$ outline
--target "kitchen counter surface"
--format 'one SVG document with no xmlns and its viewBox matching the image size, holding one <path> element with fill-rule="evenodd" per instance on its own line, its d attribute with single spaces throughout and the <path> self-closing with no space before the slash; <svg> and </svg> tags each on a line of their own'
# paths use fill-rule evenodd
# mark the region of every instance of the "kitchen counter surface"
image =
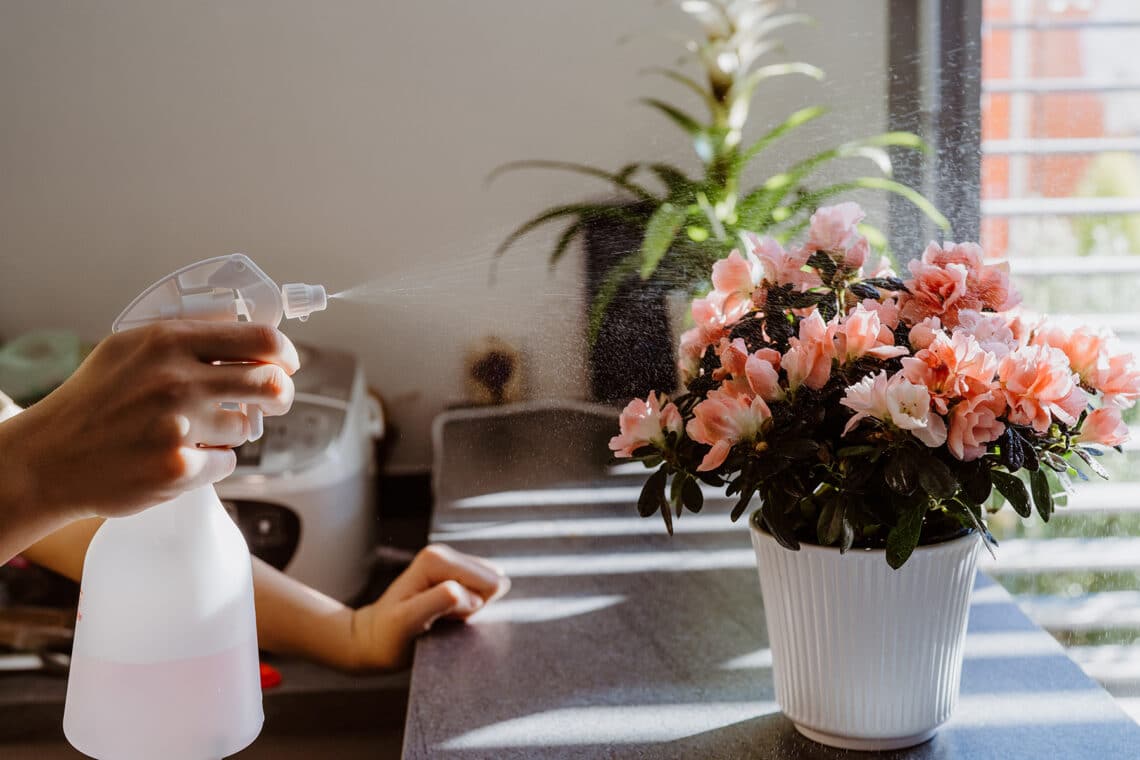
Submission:
<svg viewBox="0 0 1140 760">
<path fill-rule="evenodd" d="M 685 514 L 669 539 L 659 517 L 641 520 L 633 507 L 643 476 L 607 470 L 605 442 L 614 430 L 612 411 L 541 408 L 504 416 L 452 413 L 437 424 L 433 539 L 494 560 L 513 577 L 512 593 L 465 624 L 438 628 L 419 642 L 414 662 L 404 743 L 405 760 L 538 757 L 683 758 L 836 758 L 851 757 L 1003 759 L 1140 757 L 1140 727 L 987 577 L 979 574 L 972 597 L 960 702 L 955 714 L 930 743 L 893 753 L 852 753 L 822 747 L 800 736 L 776 705 L 760 590 L 746 526 L 728 521 L 726 503 L 709 503 L 700 515 Z"/>
</svg>

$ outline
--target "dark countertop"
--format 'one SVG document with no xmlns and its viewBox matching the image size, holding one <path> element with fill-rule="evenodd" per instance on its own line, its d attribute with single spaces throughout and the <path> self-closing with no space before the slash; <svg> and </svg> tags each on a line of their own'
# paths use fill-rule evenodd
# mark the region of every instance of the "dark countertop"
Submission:
<svg viewBox="0 0 1140 760">
<path fill-rule="evenodd" d="M 928 744 L 909 750 L 879 754 L 831 750 L 801 738 L 776 705 L 756 567 L 746 526 L 728 521 L 726 503 L 709 503 L 700 515 L 685 514 L 670 540 L 659 519 L 641 520 L 632 507 L 643 476 L 606 474 L 605 440 L 613 431 L 613 412 L 541 408 L 505 418 L 461 413 L 440 421 L 436 431 L 436 504 L 431 538 L 495 560 L 513 577 L 512 593 L 465 625 L 437 629 L 419 642 L 414 662 L 404 743 L 405 760 L 436 758 L 610 757 L 615 758 L 836 758 L 846 757 L 935 758 L 1140 758 L 1140 727 L 987 577 L 979 574 L 972 601 L 960 702 L 955 715 Z"/>
</svg>

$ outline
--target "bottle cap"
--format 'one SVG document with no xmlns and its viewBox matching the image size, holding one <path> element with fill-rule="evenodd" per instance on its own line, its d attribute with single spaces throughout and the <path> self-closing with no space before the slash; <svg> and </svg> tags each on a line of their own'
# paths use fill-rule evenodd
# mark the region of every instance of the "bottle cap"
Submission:
<svg viewBox="0 0 1140 760">
<path fill-rule="evenodd" d="M 303 321 L 313 312 L 321 311 L 327 308 L 327 294 L 323 286 L 298 283 L 289 283 L 282 286 L 282 298 L 285 318 L 297 318 Z"/>
</svg>

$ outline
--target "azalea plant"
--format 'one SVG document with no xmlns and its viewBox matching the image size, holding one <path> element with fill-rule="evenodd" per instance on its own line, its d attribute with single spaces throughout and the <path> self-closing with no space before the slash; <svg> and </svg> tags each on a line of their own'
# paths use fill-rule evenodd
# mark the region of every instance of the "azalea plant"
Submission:
<svg viewBox="0 0 1140 760">
<path fill-rule="evenodd" d="M 1085 469 L 1106 477 L 1096 458 L 1129 437 L 1120 412 L 1140 398 L 1140 372 L 1130 355 L 1117 351 L 1113 337 L 1081 327 L 1070 329 L 1022 312 L 1005 266 L 987 263 L 978 244 L 930 244 L 904 280 L 874 256 L 857 226 L 864 214 L 856 204 L 844 203 L 814 212 L 804 245 L 787 249 L 772 237 L 747 236 L 747 246 L 712 265 L 712 291 L 691 303 L 695 327 L 681 336 L 679 367 L 686 391 L 673 400 L 656 394 L 632 401 L 620 415 L 620 433 L 609 442 L 616 456 L 638 459 L 656 471 L 647 479 L 637 507 L 644 517 L 660 511 L 671 534 L 673 516 L 702 509 L 702 482 L 739 497 L 731 517 L 738 520 L 756 494 L 761 501 L 752 518 L 789 550 L 803 543 L 884 549 L 889 565 L 900 568 L 919 543 L 932 543 L 974 529 L 994 543 L 985 526 L 986 513 L 1007 503 L 1023 518 L 1035 511 L 1047 521 L 1074 478 L 1087 479 Z"/>
<path fill-rule="evenodd" d="M 515 169 L 561 169 L 604 180 L 622 195 L 620 201 L 566 203 L 546 210 L 516 228 L 496 251 L 500 254 L 529 232 L 550 223 L 566 223 L 549 257 L 554 266 L 592 221 L 604 219 L 635 228 L 642 244 L 624 255 L 610 271 L 592 302 L 589 323 L 590 343 L 597 336 L 604 312 L 623 284 L 635 276 L 695 295 L 707 287 L 709 267 L 739 245 L 742 231 L 767 232 L 786 238 L 803 230 L 812 211 L 829 198 L 860 189 L 897 193 L 918 206 L 938 225 L 948 230 L 948 222 L 922 194 L 890 178 L 893 169 L 887 148 L 926 150 L 922 140 L 910 132 L 889 132 L 846 142 L 796 162 L 752 187 L 746 186 L 744 173 L 781 138 L 826 114 L 825 108 L 813 106 L 798 110 L 750 143 L 743 139 L 755 94 L 762 82 L 778 76 L 799 75 L 822 80 L 824 72 L 805 62 L 767 62 L 768 56 L 782 48 L 772 33 L 786 26 L 811 21 L 807 14 L 783 12 L 778 0 L 676 0 L 676 5 L 698 23 L 704 36 L 685 41 L 685 49 L 701 68 L 696 78 L 675 67 L 651 69 L 694 94 L 708 114 L 701 117 L 655 97 L 641 100 L 684 132 L 702 165 L 698 177 L 666 162 L 634 162 L 614 171 L 566 161 L 518 161 L 499 168 L 492 176 Z M 873 176 L 858 176 L 836 183 L 817 182 L 817 172 L 832 161 L 849 158 L 869 160 L 877 170 Z M 885 246 L 882 234 L 870 228 L 865 231 Z"/>
</svg>

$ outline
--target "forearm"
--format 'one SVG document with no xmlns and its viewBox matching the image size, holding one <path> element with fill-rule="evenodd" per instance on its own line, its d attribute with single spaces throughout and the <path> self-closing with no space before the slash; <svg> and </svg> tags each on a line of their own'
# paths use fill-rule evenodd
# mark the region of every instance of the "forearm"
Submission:
<svg viewBox="0 0 1140 760">
<path fill-rule="evenodd" d="M 74 519 L 73 515 L 52 508 L 41 500 L 33 469 L 36 462 L 30 459 L 23 444 L 27 434 L 17 417 L 0 423 L 0 565 L 45 537 L 63 528 Z"/>
<path fill-rule="evenodd" d="M 358 656 L 355 650 L 353 629 L 354 613 L 350 608 L 282 573 L 256 557 L 252 560 L 259 643 L 263 649 L 276 653 L 295 655 L 343 670 L 358 668 Z"/>
</svg>

